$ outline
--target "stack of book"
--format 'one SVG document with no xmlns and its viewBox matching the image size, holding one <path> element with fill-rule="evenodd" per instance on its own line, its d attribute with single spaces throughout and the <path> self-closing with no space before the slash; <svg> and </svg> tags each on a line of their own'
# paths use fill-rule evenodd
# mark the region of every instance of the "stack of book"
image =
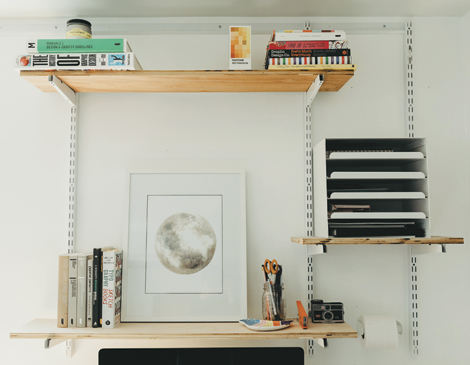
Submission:
<svg viewBox="0 0 470 365">
<path fill-rule="evenodd" d="M 340 30 L 276 30 L 273 34 L 267 46 L 265 65 L 266 69 L 271 70 L 300 69 L 316 69 L 320 68 L 343 69 L 348 69 L 353 68 L 351 54 L 345 32 Z"/>
<path fill-rule="evenodd" d="M 120 323 L 121 313 L 121 298 L 123 253 L 121 249 L 103 248 L 95 248 L 92 253 L 76 253 L 59 255 L 58 309 L 57 324 L 58 328 L 75 327 L 95 327 L 114 328 Z"/>
<path fill-rule="evenodd" d="M 37 39 L 26 42 L 26 53 L 18 56 L 16 60 L 16 70 L 141 70 L 142 68 L 126 39 Z"/>
</svg>

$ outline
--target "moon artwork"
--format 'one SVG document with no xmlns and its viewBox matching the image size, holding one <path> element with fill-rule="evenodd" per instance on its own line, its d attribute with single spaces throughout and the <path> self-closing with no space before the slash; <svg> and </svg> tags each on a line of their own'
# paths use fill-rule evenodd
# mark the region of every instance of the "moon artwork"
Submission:
<svg viewBox="0 0 470 365">
<path fill-rule="evenodd" d="M 223 294 L 223 250 L 223 195 L 148 195 L 147 200 L 147 218 L 145 256 L 145 293 L 150 294 Z"/>
<path fill-rule="evenodd" d="M 160 262 L 169 270 L 177 274 L 188 275 L 196 273 L 204 269 L 211 261 L 216 250 L 216 245 L 217 241 L 215 233 L 209 222 L 201 216 L 187 213 L 176 213 L 167 218 L 159 227 L 156 234 L 155 245 L 155 251 Z"/>
</svg>

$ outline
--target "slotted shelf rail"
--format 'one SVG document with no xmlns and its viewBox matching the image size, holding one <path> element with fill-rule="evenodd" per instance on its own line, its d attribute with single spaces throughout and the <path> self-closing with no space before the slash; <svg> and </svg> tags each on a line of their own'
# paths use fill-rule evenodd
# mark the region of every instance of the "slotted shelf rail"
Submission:
<svg viewBox="0 0 470 365">
<path fill-rule="evenodd" d="M 57 92 L 48 81 L 48 76 L 54 75 L 77 93 L 93 93 L 146 92 L 150 93 L 157 92 L 292 92 L 307 92 L 318 75 L 323 75 L 324 79 L 319 92 L 335 92 L 341 89 L 354 75 L 355 65 L 351 65 L 351 69 L 340 69 L 291 70 L 281 71 L 277 70 L 229 71 L 148 71 L 144 70 L 128 71 L 84 71 L 80 70 L 66 71 L 20 71 L 20 76 L 44 92 Z"/>
</svg>

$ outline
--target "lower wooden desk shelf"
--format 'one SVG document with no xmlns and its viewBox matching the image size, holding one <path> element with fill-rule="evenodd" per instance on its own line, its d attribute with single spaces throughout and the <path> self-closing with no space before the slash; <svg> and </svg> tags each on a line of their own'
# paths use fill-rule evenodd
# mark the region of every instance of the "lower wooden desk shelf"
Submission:
<svg viewBox="0 0 470 365">
<path fill-rule="evenodd" d="M 357 338 L 357 332 L 346 323 L 334 324 L 309 324 L 309 329 L 303 330 L 296 321 L 291 327 L 278 331 L 260 332 L 250 330 L 240 323 L 121 323 L 116 329 L 88 328 L 57 328 L 55 319 L 36 319 L 14 332 L 10 333 L 10 339 L 47 339 L 58 340 L 81 339 L 140 339 L 144 340 L 165 339 L 239 339 L 243 340 L 250 339 L 301 339 L 324 338 Z"/>
</svg>

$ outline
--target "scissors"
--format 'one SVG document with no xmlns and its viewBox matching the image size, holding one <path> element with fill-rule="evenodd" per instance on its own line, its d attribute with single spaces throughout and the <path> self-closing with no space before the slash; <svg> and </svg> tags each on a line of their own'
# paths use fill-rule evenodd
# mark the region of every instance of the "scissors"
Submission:
<svg viewBox="0 0 470 365">
<path fill-rule="evenodd" d="M 279 266 L 276 260 L 274 258 L 271 262 L 269 259 L 266 259 L 264 265 L 261 266 L 263 266 L 263 270 L 265 274 L 265 277 L 266 281 L 271 281 L 271 285 L 272 284 L 272 280 L 270 280 L 269 273 L 270 274 L 276 275 L 279 271 Z"/>
</svg>

